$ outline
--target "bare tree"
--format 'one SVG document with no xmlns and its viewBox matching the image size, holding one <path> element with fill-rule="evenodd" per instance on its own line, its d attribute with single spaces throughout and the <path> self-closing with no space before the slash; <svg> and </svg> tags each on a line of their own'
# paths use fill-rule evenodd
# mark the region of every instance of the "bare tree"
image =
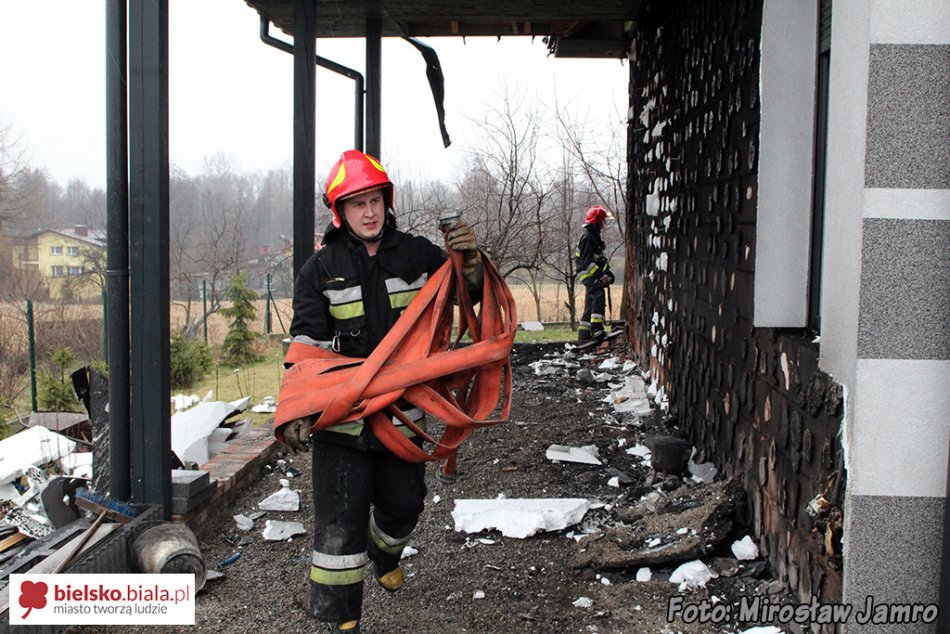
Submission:
<svg viewBox="0 0 950 634">
<path fill-rule="evenodd" d="M 8 413 L 12 411 L 19 419 L 20 415 L 15 405 L 17 398 L 21 395 L 28 385 L 28 360 L 27 347 L 24 334 L 26 329 L 24 323 L 11 315 L 0 313 L 0 421 L 4 421 Z"/>
<path fill-rule="evenodd" d="M 517 98 L 505 92 L 499 107 L 490 109 L 483 120 L 474 122 L 481 132 L 481 144 L 472 153 L 472 158 L 458 188 L 464 215 L 473 219 L 483 246 L 505 277 L 519 270 L 538 269 L 543 244 L 542 213 L 549 186 L 542 179 L 539 157 L 540 120 L 536 112 L 529 107 L 525 97 Z"/>
<path fill-rule="evenodd" d="M 413 234 L 425 236 L 437 244 L 441 243 L 442 238 L 438 228 L 438 218 L 444 211 L 456 209 L 458 205 L 456 195 L 447 185 L 441 182 L 413 179 L 402 179 L 396 176 L 393 181 L 397 183 L 395 190 L 394 212 L 399 229 Z"/>
<path fill-rule="evenodd" d="M 616 239 L 607 241 L 612 253 L 623 247 L 625 238 L 627 201 L 627 175 L 625 155 L 626 139 L 626 125 L 618 112 L 616 119 L 618 124 L 610 129 L 591 130 L 578 121 L 570 119 L 566 110 L 556 108 L 555 112 L 558 124 L 560 145 L 573 157 L 572 166 L 577 172 L 577 177 L 583 184 L 581 190 L 588 193 L 588 205 L 602 205 L 612 212 L 613 222 L 609 223 L 610 231 Z"/>
<path fill-rule="evenodd" d="M 255 233 L 257 224 L 254 220 L 255 189 L 252 178 L 235 173 L 225 157 L 218 155 L 206 159 L 205 173 L 193 179 L 180 170 L 173 170 L 170 221 L 171 244 L 170 259 L 171 276 L 175 286 L 175 303 L 183 307 L 185 312 L 184 334 L 193 337 L 205 316 L 196 314 L 194 301 L 201 298 L 196 293 L 199 287 L 207 287 L 208 316 L 220 310 L 222 294 L 226 287 L 227 276 L 241 269 L 242 264 L 249 256 L 249 235 Z"/>
<path fill-rule="evenodd" d="M 35 207 L 37 192 L 33 189 L 34 180 L 23 149 L 18 138 L 14 137 L 11 125 L 0 125 L 0 235 L 4 230 L 4 225 L 15 225 L 25 221 L 30 213 Z"/>
<path fill-rule="evenodd" d="M 572 156 L 567 152 L 563 152 L 561 169 L 552 196 L 552 204 L 548 206 L 545 223 L 548 235 L 542 257 L 544 264 L 553 274 L 558 283 L 563 285 L 566 291 L 566 299 L 564 303 L 572 328 L 576 325 L 577 314 L 576 291 L 576 273 L 574 259 L 574 254 L 580 234 L 580 225 L 577 214 L 578 204 L 578 195 Z"/>
</svg>

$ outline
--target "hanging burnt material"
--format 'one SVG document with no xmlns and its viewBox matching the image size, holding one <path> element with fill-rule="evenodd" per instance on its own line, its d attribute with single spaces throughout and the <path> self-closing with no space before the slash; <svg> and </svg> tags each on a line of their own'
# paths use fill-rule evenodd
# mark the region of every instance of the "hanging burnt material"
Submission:
<svg viewBox="0 0 950 634">
<path fill-rule="evenodd" d="M 433 96 L 438 117 L 440 130 L 444 146 L 449 147 L 451 143 L 445 124 L 444 97 L 444 78 L 439 58 L 435 50 L 431 47 L 414 38 L 404 37 L 403 39 L 413 45 L 422 55 L 426 62 L 426 73 Z"/>
<path fill-rule="evenodd" d="M 109 380 L 94 367 L 88 366 L 75 371 L 70 377 L 75 393 L 86 409 L 92 428 L 93 476 L 92 489 L 107 494 L 111 494 L 110 483 L 110 429 L 108 408 L 109 398 Z"/>
</svg>

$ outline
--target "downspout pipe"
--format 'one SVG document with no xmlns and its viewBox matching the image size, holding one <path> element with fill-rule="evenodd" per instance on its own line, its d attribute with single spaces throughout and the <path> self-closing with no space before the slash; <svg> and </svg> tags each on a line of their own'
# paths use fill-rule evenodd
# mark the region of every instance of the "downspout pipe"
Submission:
<svg viewBox="0 0 950 634">
<path fill-rule="evenodd" d="M 363 99 L 365 91 L 365 80 L 363 75 L 355 70 L 315 54 L 315 64 L 349 78 L 355 81 L 355 96 L 354 111 L 355 115 L 354 148 L 363 151 L 364 147 L 364 110 Z M 261 14 L 260 19 L 260 38 L 266 44 L 293 55 L 293 45 L 269 35 L 270 20 Z"/>
<path fill-rule="evenodd" d="M 107 355 L 109 373 L 108 390 L 109 414 L 109 494 L 113 499 L 124 502 L 130 499 L 130 368 L 129 229 L 128 115 L 127 106 L 127 0 L 108 0 L 106 15 L 106 102 L 107 228 L 106 317 L 109 336 Z"/>
</svg>

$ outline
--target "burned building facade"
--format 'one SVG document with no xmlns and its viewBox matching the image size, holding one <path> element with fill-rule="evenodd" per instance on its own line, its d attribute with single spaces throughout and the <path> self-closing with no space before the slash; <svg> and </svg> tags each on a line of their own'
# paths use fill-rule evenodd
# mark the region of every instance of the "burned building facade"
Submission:
<svg viewBox="0 0 950 634">
<path fill-rule="evenodd" d="M 628 256 L 624 305 L 629 345 L 667 393 L 671 411 L 705 459 L 715 462 L 726 476 L 740 476 L 749 494 L 749 512 L 759 544 L 780 576 L 801 599 L 862 604 L 869 594 L 879 601 L 937 603 L 947 467 L 948 429 L 948 187 L 950 33 L 938 3 L 827 1 L 789 4 L 775 0 L 697 0 L 683 3 L 643 2 L 630 49 Z M 910 518 L 924 528 L 900 542 L 881 538 L 883 528 L 897 531 Z M 909 404 L 900 393 L 905 389 L 915 395 Z"/>
</svg>

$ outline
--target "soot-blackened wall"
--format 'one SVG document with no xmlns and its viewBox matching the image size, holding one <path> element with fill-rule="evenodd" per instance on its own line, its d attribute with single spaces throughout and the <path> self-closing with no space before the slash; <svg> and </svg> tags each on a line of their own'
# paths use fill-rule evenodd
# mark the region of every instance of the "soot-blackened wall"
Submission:
<svg viewBox="0 0 950 634">
<path fill-rule="evenodd" d="M 833 380 L 818 369 L 817 344 L 802 331 L 753 328 L 759 125 L 759 73 L 762 0 L 646 1 L 642 6 L 632 51 L 629 142 L 630 201 L 625 305 L 629 344 L 666 393 L 671 409 L 702 454 L 698 459 L 714 461 L 725 476 L 740 474 L 748 490 L 755 533 L 781 579 L 805 601 L 812 595 L 831 601 L 840 599 L 840 508 L 844 487 L 839 432 L 842 410 L 842 392 Z"/>
</svg>

